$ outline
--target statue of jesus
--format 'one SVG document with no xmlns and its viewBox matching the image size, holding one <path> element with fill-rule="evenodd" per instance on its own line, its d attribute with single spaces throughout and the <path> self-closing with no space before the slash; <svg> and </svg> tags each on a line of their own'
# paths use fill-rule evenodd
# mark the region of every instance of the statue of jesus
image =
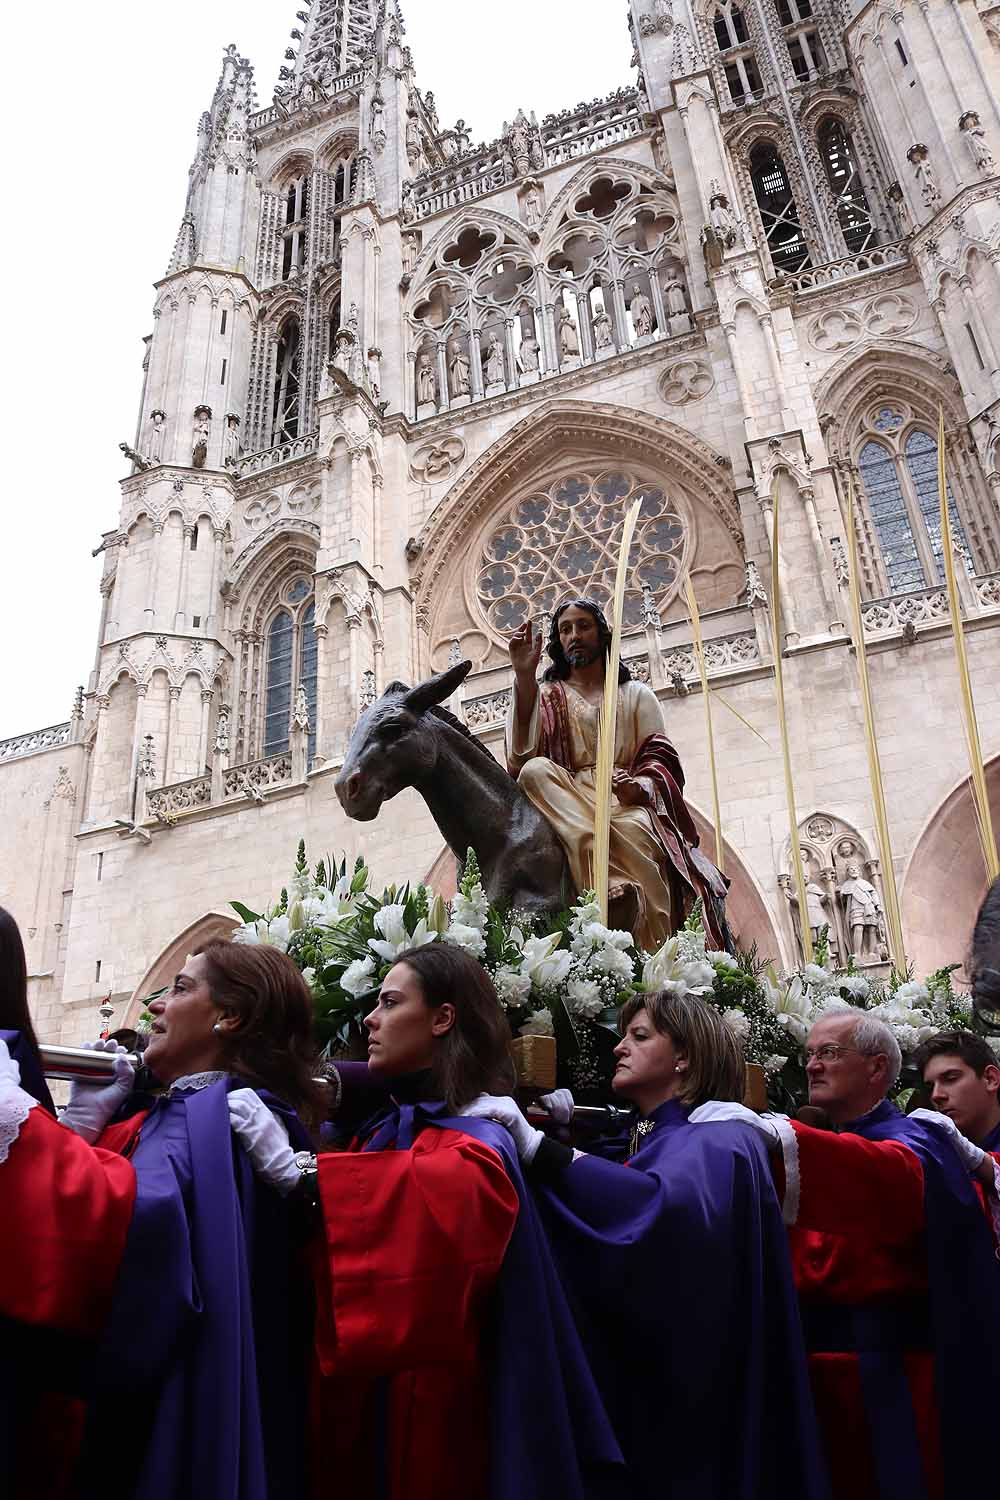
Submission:
<svg viewBox="0 0 1000 1500">
<path fill-rule="evenodd" d="M 650 688 L 632 679 L 624 663 L 620 666 L 611 817 L 609 885 L 609 926 L 631 929 L 639 945 L 652 951 L 681 926 L 696 897 L 702 898 L 708 946 L 720 949 L 728 946 L 723 905 L 728 882 L 698 848 L 699 835 L 683 797 L 684 776 L 675 750 L 665 736 L 660 704 Z M 507 765 L 527 797 L 550 822 L 566 851 L 571 876 L 578 892 L 592 887 L 598 729 L 612 635 L 601 607 L 589 599 L 573 599 L 561 603 L 554 613 L 546 651 L 551 660 L 540 687 L 536 680 L 543 642 L 528 619 L 511 637 L 509 650 L 515 682 L 507 728 Z"/>
</svg>

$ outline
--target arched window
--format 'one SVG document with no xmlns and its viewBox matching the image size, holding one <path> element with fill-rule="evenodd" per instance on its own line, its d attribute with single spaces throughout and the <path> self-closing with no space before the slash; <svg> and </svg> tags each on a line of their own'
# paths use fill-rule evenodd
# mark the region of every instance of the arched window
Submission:
<svg viewBox="0 0 1000 1500">
<path fill-rule="evenodd" d="M 790 182 L 781 156 L 772 141 L 762 141 L 753 147 L 749 160 L 752 182 L 768 245 L 776 272 L 797 273 L 810 264 L 810 256 Z"/>
<path fill-rule="evenodd" d="M 275 373 L 272 415 L 272 447 L 298 437 L 300 418 L 299 402 L 300 390 L 299 378 L 300 360 L 300 328 L 298 318 L 291 317 L 285 323 L 279 339 Z"/>
<path fill-rule="evenodd" d="M 716 8 L 714 20 L 714 29 L 719 50 L 724 51 L 734 47 L 747 44 L 749 40 L 747 29 L 740 9 L 733 5 L 721 5 Z"/>
<path fill-rule="evenodd" d="M 858 461 L 865 497 L 882 556 L 891 594 L 935 586 L 943 582 L 943 553 L 939 511 L 936 440 L 927 431 L 909 425 L 904 405 L 881 405 L 870 414 L 866 424 L 872 433 L 861 448 Z M 965 532 L 949 484 L 948 499 L 950 525 L 955 548 L 962 557 L 969 558 Z"/>
<path fill-rule="evenodd" d="M 336 334 L 340 326 L 341 316 L 341 298 L 339 292 L 331 301 L 328 318 L 328 329 L 327 360 L 332 360 L 334 352 Z"/>
<path fill-rule="evenodd" d="M 854 255 L 861 253 L 877 242 L 877 232 L 859 169 L 851 137 L 837 117 L 828 117 L 819 126 L 817 143 L 834 199 L 838 219 L 848 253 Z"/>
<path fill-rule="evenodd" d="M 267 651 L 263 751 L 265 757 L 287 749 L 292 701 L 292 676 L 294 631 L 291 615 L 282 609 L 273 619 L 267 633 Z"/>
<path fill-rule="evenodd" d="M 304 688 L 309 720 L 308 752 L 310 761 L 315 753 L 317 730 L 317 691 L 318 657 L 312 580 L 299 574 L 282 588 L 279 608 L 266 630 L 266 646 L 262 751 L 265 757 L 288 750 L 290 725 L 299 687 Z"/>
<path fill-rule="evenodd" d="M 294 181 L 287 186 L 285 197 L 285 226 L 283 232 L 282 261 L 282 279 L 287 280 L 298 274 L 306 266 L 306 220 L 308 211 L 309 179 L 304 177 Z"/>
<path fill-rule="evenodd" d="M 732 103 L 741 103 L 762 92 L 762 84 L 750 43 L 748 31 L 742 12 L 737 6 L 721 2 L 716 8 L 713 23 L 717 45 L 721 54 L 725 54 L 724 69 Z"/>
</svg>

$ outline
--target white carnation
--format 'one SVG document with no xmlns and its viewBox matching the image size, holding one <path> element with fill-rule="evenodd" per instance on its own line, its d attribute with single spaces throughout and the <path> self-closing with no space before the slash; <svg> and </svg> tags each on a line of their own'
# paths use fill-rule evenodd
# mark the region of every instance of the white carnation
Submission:
<svg viewBox="0 0 1000 1500">
<path fill-rule="evenodd" d="M 617 948 L 608 946 L 596 951 L 589 959 L 589 967 L 601 973 L 605 973 L 624 982 L 631 980 L 633 971 L 632 961 L 629 955 Z"/>
<path fill-rule="evenodd" d="M 374 958 L 366 957 L 362 959 L 356 959 L 349 964 L 344 971 L 340 981 L 341 987 L 355 999 L 372 988 L 375 969 Z"/>
<path fill-rule="evenodd" d="M 723 1014 L 723 1020 L 740 1042 L 746 1042 L 750 1036 L 751 1026 L 748 1017 L 740 1010 L 736 1008 L 729 1008 Z"/>
<path fill-rule="evenodd" d="M 267 925 L 254 922 L 245 924 L 237 928 L 232 934 L 230 939 L 233 943 L 245 945 L 259 945 L 261 940 L 258 930 L 258 926 Z"/>
<path fill-rule="evenodd" d="M 846 993 L 848 997 L 854 1001 L 863 1001 L 869 998 L 871 991 L 870 983 L 863 976 L 853 975 L 843 975 L 838 977 L 836 982 L 840 990 Z"/>
<path fill-rule="evenodd" d="M 594 1019 L 605 1007 L 605 1001 L 599 986 L 593 981 L 578 975 L 571 978 L 566 986 L 566 996 L 569 1007 L 574 1013 L 586 1019 Z"/>
<path fill-rule="evenodd" d="M 531 990 L 531 978 L 509 967 L 500 967 L 494 977 L 494 984 L 502 1004 L 509 1009 L 518 1008 L 526 1003 Z"/>
<path fill-rule="evenodd" d="M 520 1027 L 519 1034 L 523 1036 L 552 1036 L 555 1032 L 551 1013 L 546 1007 L 533 1013 L 525 1024 Z"/>
<path fill-rule="evenodd" d="M 803 982 L 816 989 L 823 991 L 828 989 L 837 983 L 828 971 L 816 963 L 811 963 L 804 966 L 801 972 Z"/>
<path fill-rule="evenodd" d="M 474 957 L 481 958 L 485 955 L 486 949 L 485 939 L 478 927 L 473 926 L 453 921 L 445 933 L 445 940 L 465 949 Z"/>
<path fill-rule="evenodd" d="M 926 985 L 915 981 L 908 981 L 898 987 L 891 999 L 897 1007 L 911 1009 L 926 1007 L 930 1002 L 930 992 Z"/>
</svg>

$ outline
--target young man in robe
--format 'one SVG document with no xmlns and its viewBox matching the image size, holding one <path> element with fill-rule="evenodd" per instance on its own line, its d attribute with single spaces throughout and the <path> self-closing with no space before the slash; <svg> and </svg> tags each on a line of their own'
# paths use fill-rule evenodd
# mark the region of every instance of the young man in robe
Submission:
<svg viewBox="0 0 1000 1500">
<path fill-rule="evenodd" d="M 962 1134 L 988 1152 L 1000 1154 L 1000 1060 L 984 1038 L 971 1031 L 939 1032 L 920 1047 L 916 1060 L 925 1086 L 935 1107 L 954 1122 Z"/>
<path fill-rule="evenodd" d="M 956 1500 L 977 1493 L 987 1469 L 986 1439 L 976 1430 L 985 1392 L 1000 1389 L 1000 1281 L 991 1226 L 971 1172 L 977 1173 L 989 1193 L 995 1178 L 993 1159 L 964 1139 L 946 1116 L 921 1109 L 905 1117 L 887 1096 L 898 1079 L 902 1055 L 890 1028 L 875 1016 L 847 1007 L 825 1014 L 811 1029 L 805 1049 L 810 1103 L 824 1109 L 835 1129 L 822 1131 L 778 1116 L 757 1117 L 735 1105 L 706 1106 L 695 1118 L 720 1123 L 727 1114 L 762 1131 L 782 1153 L 783 1201 L 808 1348 L 810 1372 L 836 1500 Z"/>
<path fill-rule="evenodd" d="M 612 897 L 611 925 L 632 929 L 640 946 L 653 950 L 681 926 L 696 898 L 703 900 L 705 927 L 712 947 L 728 946 L 723 905 L 728 882 L 698 848 L 699 836 L 683 797 L 684 777 L 676 751 L 665 736 L 660 704 L 650 688 L 632 679 L 624 663 L 619 668 L 618 708 L 614 762 L 609 875 Z M 513 634 L 508 646 L 515 679 L 507 730 L 507 762 L 525 795 L 551 823 L 565 849 L 571 875 L 578 892 L 593 886 L 593 849 L 598 731 L 611 633 L 601 608 L 591 600 L 579 599 L 562 602 L 554 613 L 547 649 L 552 662 L 539 686 L 535 679 L 543 645 L 529 620 Z"/>
</svg>

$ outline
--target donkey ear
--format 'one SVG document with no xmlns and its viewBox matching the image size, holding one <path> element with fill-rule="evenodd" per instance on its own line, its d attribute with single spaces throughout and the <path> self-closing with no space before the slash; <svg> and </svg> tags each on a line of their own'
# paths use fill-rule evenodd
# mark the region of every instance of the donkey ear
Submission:
<svg viewBox="0 0 1000 1500">
<path fill-rule="evenodd" d="M 398 680 L 394 680 L 387 685 L 384 689 L 381 698 L 385 699 L 390 697 L 408 694 L 411 690 L 410 686 Z"/>
<path fill-rule="evenodd" d="M 436 705 L 441 703 L 451 695 L 472 669 L 472 662 L 467 660 L 460 663 L 418 685 L 406 693 L 403 705 L 411 712 L 419 714 Z"/>
</svg>

